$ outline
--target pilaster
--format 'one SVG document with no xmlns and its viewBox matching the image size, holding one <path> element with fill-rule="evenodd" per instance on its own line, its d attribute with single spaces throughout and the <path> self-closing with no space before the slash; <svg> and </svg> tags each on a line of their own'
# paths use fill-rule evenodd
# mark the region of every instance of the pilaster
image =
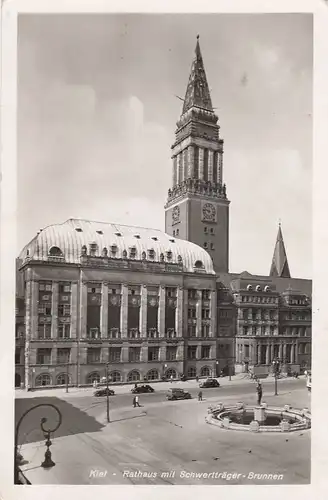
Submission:
<svg viewBox="0 0 328 500">
<path fill-rule="evenodd" d="M 83 339 L 87 337 L 87 283 L 83 282 L 81 284 L 82 289 L 81 290 L 81 294 L 80 313 L 81 323 L 80 328 L 81 338 L 84 338 Z"/>
<path fill-rule="evenodd" d="M 106 283 L 102 283 L 102 296 L 101 300 L 100 321 L 100 326 L 101 338 L 107 338 L 108 336 L 108 284 Z"/>
<path fill-rule="evenodd" d="M 194 176 L 194 146 L 189 146 L 188 149 L 188 178 L 193 178 Z"/>
<path fill-rule="evenodd" d="M 128 334 L 128 288 L 127 284 L 122 284 L 121 306 L 120 315 L 120 325 L 121 337 L 123 338 L 127 338 Z"/>
<path fill-rule="evenodd" d="M 177 157 L 175 156 L 173 157 L 172 174 L 172 187 L 175 187 L 177 183 Z"/>
<path fill-rule="evenodd" d="M 208 151 L 208 180 L 211 182 L 213 182 L 213 155 L 214 157 L 213 151 L 209 150 Z"/>
<path fill-rule="evenodd" d="M 59 291 L 59 287 L 58 282 L 53 282 L 52 285 L 52 309 L 51 330 L 51 338 L 56 339 L 58 338 L 58 313 Z"/>
<path fill-rule="evenodd" d="M 261 363 L 261 344 L 258 344 L 257 349 L 257 364 L 260 365 Z"/>
<path fill-rule="evenodd" d="M 178 337 L 182 337 L 183 335 L 183 291 L 182 287 L 178 287 L 177 290 L 177 306 L 176 310 L 175 327 L 176 333 Z"/>
<path fill-rule="evenodd" d="M 141 305 L 140 307 L 139 328 L 141 335 L 142 338 L 147 338 L 147 286 L 142 284 L 141 289 Z"/>
<path fill-rule="evenodd" d="M 268 345 L 266 345 L 266 365 L 269 365 L 270 363 L 270 346 Z"/>
<path fill-rule="evenodd" d="M 223 178 L 223 152 L 219 152 L 218 155 L 218 181 L 221 185 L 222 184 Z"/>
<path fill-rule="evenodd" d="M 204 179 L 204 150 L 203 148 L 199 148 L 199 179 L 202 180 Z"/>
<path fill-rule="evenodd" d="M 71 286 L 71 327 L 70 334 L 71 338 L 75 338 L 74 339 L 78 337 L 77 332 L 77 328 L 78 306 L 78 284 L 76 283 L 72 283 Z"/>
<path fill-rule="evenodd" d="M 214 290 L 210 292 L 210 329 L 209 333 L 210 337 L 217 337 L 216 326 L 217 322 L 217 309 L 216 305 L 217 299 L 215 290 Z"/>
<path fill-rule="evenodd" d="M 179 185 L 182 181 L 182 153 L 179 153 L 177 156 L 177 182 Z"/>
<path fill-rule="evenodd" d="M 158 326 L 159 336 L 162 338 L 166 337 L 165 336 L 165 288 L 164 286 L 160 286 L 159 291 L 159 299 L 158 320 Z"/>
<path fill-rule="evenodd" d="M 202 292 L 201 290 L 197 290 L 197 294 L 196 313 L 196 337 L 201 337 L 202 335 Z"/>
</svg>

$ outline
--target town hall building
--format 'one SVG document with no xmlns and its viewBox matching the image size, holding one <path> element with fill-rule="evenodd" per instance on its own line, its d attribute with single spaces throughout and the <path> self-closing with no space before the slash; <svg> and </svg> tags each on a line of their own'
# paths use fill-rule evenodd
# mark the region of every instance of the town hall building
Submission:
<svg viewBox="0 0 328 500">
<path fill-rule="evenodd" d="M 222 372 L 229 374 L 251 371 L 265 375 L 272 372 L 273 361 L 279 360 L 282 371 L 301 371 L 311 366 L 311 307 L 312 281 L 291 277 L 280 224 L 268 276 L 231 273 L 229 267 L 229 208 L 228 189 L 224 182 L 223 162 L 224 144 L 212 103 L 198 38 L 182 110 L 172 147 L 172 179 L 165 206 L 165 232 L 150 228 L 126 226 L 115 223 L 73 219 L 47 227 L 39 232 L 21 251 L 17 264 L 15 385 L 31 389 L 44 386 L 89 385 L 102 379 L 107 370 L 112 384 L 142 381 L 216 376 Z"/>
</svg>

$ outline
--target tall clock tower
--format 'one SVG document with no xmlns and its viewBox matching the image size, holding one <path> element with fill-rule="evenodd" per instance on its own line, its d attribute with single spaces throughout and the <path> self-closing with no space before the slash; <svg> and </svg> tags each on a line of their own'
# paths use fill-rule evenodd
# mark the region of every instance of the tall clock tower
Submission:
<svg viewBox="0 0 328 500">
<path fill-rule="evenodd" d="M 168 192 L 167 202 L 165 206 L 165 229 L 167 233 L 176 237 L 190 241 L 206 249 L 211 256 L 216 272 L 229 272 L 229 202 L 227 198 L 226 187 L 223 181 L 223 141 L 219 135 L 218 119 L 213 109 L 198 38 L 195 53 L 181 115 L 177 123 L 176 138 L 172 148 L 172 185 Z"/>
</svg>

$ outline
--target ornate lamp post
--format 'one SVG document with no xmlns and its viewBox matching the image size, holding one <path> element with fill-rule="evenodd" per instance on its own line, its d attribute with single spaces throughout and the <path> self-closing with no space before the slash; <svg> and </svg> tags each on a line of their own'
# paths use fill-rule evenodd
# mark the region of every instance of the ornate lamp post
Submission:
<svg viewBox="0 0 328 500">
<path fill-rule="evenodd" d="M 47 420 L 46 416 L 41 418 L 40 425 L 46 439 L 46 443 L 45 444 L 47 448 L 45 454 L 45 460 L 41 463 L 41 467 L 46 468 L 50 468 L 56 465 L 55 464 L 52 459 L 50 448 L 52 443 L 50 439 L 51 433 L 54 433 L 60 426 L 62 422 L 62 415 L 59 409 L 55 405 L 48 403 L 41 403 L 34 406 L 23 413 L 18 422 L 16 426 L 15 432 L 14 451 L 14 484 L 19 484 L 19 461 L 23 458 L 18 452 L 18 439 L 20 426 L 25 416 L 33 410 L 42 406 L 46 406 L 55 409 L 59 417 L 59 420 L 56 426 L 52 429 L 48 428 L 43 427 Z"/>
<path fill-rule="evenodd" d="M 273 369 L 275 380 L 275 395 L 278 395 L 277 388 L 277 383 L 280 366 L 280 361 L 278 359 L 274 359 L 272 362 Z"/>
<path fill-rule="evenodd" d="M 219 376 L 218 369 L 219 365 L 219 361 L 216 361 L 216 375 L 217 379 Z"/>
<path fill-rule="evenodd" d="M 165 363 L 163 366 L 163 380 L 165 380 L 165 373 L 167 369 L 168 365 Z"/>
</svg>

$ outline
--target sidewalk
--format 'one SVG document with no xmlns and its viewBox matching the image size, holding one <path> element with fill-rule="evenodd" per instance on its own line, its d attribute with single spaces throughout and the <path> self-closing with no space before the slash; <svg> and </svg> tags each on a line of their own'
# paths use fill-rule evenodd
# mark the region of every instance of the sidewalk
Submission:
<svg viewBox="0 0 328 500">
<path fill-rule="evenodd" d="M 63 388 L 47 389 L 40 389 L 27 392 L 23 389 L 15 389 L 15 398 L 55 397 L 64 399 L 68 397 L 82 397 L 86 395 L 91 395 L 96 390 L 92 387 L 70 387 L 67 394 L 64 386 Z M 170 388 L 175 387 L 183 388 L 187 390 L 191 389 L 198 388 L 200 384 L 194 379 L 183 382 L 181 381 L 165 382 L 158 382 L 154 383 L 150 382 L 144 382 L 149 384 L 157 391 L 166 391 Z M 247 377 L 246 374 L 239 374 L 232 376 L 231 380 L 227 377 L 222 377 L 218 378 L 219 382 L 221 386 L 252 384 L 255 384 L 255 381 Z M 135 384 L 116 385 L 109 385 L 110 388 L 114 390 L 116 394 L 130 394 Z M 271 376 L 261 380 L 261 385 L 271 384 L 274 382 L 274 378 Z M 278 380 L 278 385 L 280 380 L 286 382 L 291 381 L 295 381 L 295 378 L 289 377 Z M 304 381 L 305 385 L 305 377 L 300 375 L 299 379 Z M 106 386 L 102 385 L 98 387 L 104 388 Z M 143 381 L 137 384 L 142 385 Z"/>
</svg>

